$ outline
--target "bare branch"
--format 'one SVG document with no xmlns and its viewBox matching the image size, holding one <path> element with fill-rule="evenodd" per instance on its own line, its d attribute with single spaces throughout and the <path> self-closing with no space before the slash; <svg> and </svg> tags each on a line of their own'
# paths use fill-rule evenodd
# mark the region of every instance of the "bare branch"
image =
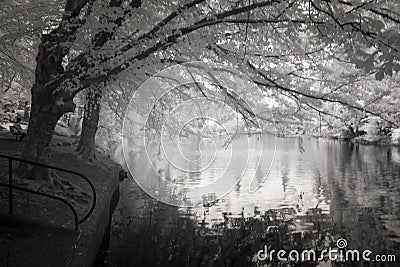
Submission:
<svg viewBox="0 0 400 267">
<path fill-rule="evenodd" d="M 4 91 L 5 94 L 11 87 L 12 83 L 16 76 L 15 75 L 13 76 L 12 77 L 9 82 L 8 85 Z"/>
</svg>

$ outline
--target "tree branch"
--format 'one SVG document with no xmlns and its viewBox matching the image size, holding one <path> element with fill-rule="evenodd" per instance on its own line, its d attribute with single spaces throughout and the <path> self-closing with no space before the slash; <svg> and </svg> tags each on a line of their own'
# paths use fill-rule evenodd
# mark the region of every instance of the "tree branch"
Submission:
<svg viewBox="0 0 400 267">
<path fill-rule="evenodd" d="M 15 75 L 13 76 L 12 77 L 9 82 L 7 87 L 4 91 L 5 94 L 11 87 L 12 83 L 16 76 Z"/>
<path fill-rule="evenodd" d="M 247 61 L 249 67 L 267 81 L 267 83 L 259 80 L 257 79 L 253 79 L 253 80 L 256 84 L 271 88 L 275 88 L 284 91 L 303 96 L 309 98 L 323 101 L 333 103 L 338 103 L 356 110 L 368 113 L 372 115 L 380 117 L 380 118 L 389 123 L 395 125 L 393 126 L 399 127 L 396 123 L 385 118 L 380 114 L 364 108 L 365 107 L 356 106 L 338 99 L 332 99 L 313 95 L 302 92 L 296 91 L 296 90 L 285 87 L 277 83 L 271 79 L 265 74 L 260 70 L 255 67 L 250 61 Z"/>
</svg>

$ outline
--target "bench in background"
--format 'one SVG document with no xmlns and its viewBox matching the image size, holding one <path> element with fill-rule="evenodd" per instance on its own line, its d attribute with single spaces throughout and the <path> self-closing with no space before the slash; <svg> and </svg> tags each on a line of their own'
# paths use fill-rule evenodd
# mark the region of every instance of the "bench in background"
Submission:
<svg viewBox="0 0 400 267">
<path fill-rule="evenodd" d="M 25 134 L 23 133 L 22 133 L 14 126 L 9 126 L 9 129 L 12 135 L 15 135 L 17 142 L 18 140 L 18 136 L 22 136 L 21 137 Z"/>
</svg>

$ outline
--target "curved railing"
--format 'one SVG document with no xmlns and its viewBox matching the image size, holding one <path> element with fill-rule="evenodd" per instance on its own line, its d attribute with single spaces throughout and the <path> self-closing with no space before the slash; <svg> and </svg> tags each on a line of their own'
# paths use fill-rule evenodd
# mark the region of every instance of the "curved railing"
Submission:
<svg viewBox="0 0 400 267">
<path fill-rule="evenodd" d="M 31 161 L 11 156 L 4 155 L 0 154 L 0 158 L 8 159 L 8 165 L 9 169 L 8 174 L 9 174 L 8 183 L 0 183 L 0 186 L 8 187 L 9 191 L 8 193 L 9 199 L 8 203 L 9 207 L 9 214 L 12 215 L 13 211 L 13 189 L 33 194 L 38 195 L 57 200 L 62 202 L 69 207 L 73 214 L 75 226 L 75 230 L 78 230 L 78 225 L 84 222 L 92 213 L 95 207 L 96 203 L 96 192 L 94 187 L 90 180 L 82 174 L 77 172 L 58 167 L 52 166 Z M 12 177 L 13 171 L 12 161 L 16 161 L 30 164 L 36 166 L 44 167 L 50 169 L 72 174 L 82 178 L 88 183 L 91 189 L 93 195 L 93 199 L 92 204 L 89 210 L 86 215 L 79 219 L 76 211 L 72 204 L 65 199 L 58 196 L 52 195 L 45 193 L 39 192 L 13 185 L 13 181 Z"/>
</svg>

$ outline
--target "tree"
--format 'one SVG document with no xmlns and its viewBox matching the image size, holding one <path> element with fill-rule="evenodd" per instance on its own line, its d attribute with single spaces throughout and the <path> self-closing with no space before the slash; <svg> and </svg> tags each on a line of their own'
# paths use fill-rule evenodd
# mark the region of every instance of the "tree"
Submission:
<svg viewBox="0 0 400 267">
<path fill-rule="evenodd" d="M 390 2 L 377 2 L 366 4 L 359 2 L 310 0 L 306 1 L 290 2 L 274 0 L 266 1 L 221 1 L 212 5 L 204 0 L 195 0 L 182 3 L 167 1 L 150 1 L 145 3 L 135 0 L 131 1 L 113 0 L 108 3 L 103 1 L 75 0 L 67 0 L 63 13 L 56 17 L 57 25 L 51 27 L 42 34 L 36 60 L 35 81 L 32 87 L 32 108 L 25 148 L 22 156 L 26 159 L 45 163 L 49 161 L 50 141 L 57 122 L 61 115 L 74 109 L 73 100 L 76 94 L 88 88 L 99 88 L 98 85 L 106 85 L 130 71 L 134 71 L 145 60 L 161 55 L 165 51 L 171 52 L 182 42 L 195 47 L 206 45 L 209 49 L 221 51 L 227 47 L 245 47 L 239 57 L 234 57 L 225 52 L 224 61 L 233 58 L 233 66 L 243 66 L 243 59 L 249 55 L 263 55 L 267 44 L 275 38 L 284 35 L 282 39 L 276 38 L 282 45 L 272 46 L 290 54 L 293 50 L 284 43 L 288 37 L 293 43 L 306 37 L 316 46 L 323 47 L 329 45 L 342 48 L 347 58 L 366 70 L 371 69 L 371 65 L 381 69 L 375 77 L 380 78 L 397 70 L 399 54 L 398 47 L 398 14 L 390 11 L 399 4 Z M 44 170 L 33 170 L 27 166 L 20 166 L 21 174 L 26 177 L 39 178 L 48 177 Z M 287 87 L 277 86 L 275 80 L 267 79 L 267 87 L 274 87 L 282 91 Z M 286 93 L 309 95 L 303 92 L 286 90 Z M 255 71 L 250 68 L 246 66 L 247 71 Z M 297 51 L 305 51 L 296 47 Z M 215 39 L 221 43 L 215 44 Z M 222 50 L 217 45 L 224 46 Z"/>
<path fill-rule="evenodd" d="M 76 1 L 68 0 L 58 26 L 50 31 L 43 34 L 41 40 L 36 61 L 35 82 L 32 88 L 32 106 L 28 132 L 23 157 L 29 160 L 39 161 L 45 163 L 49 162 L 50 141 L 57 122 L 61 115 L 74 109 L 73 97 L 80 91 L 92 85 L 107 81 L 110 77 L 118 74 L 128 67 L 135 60 L 141 60 L 156 52 L 166 46 L 170 45 L 179 37 L 206 26 L 211 18 L 200 19 L 193 27 L 182 27 L 183 32 L 169 34 L 165 41 L 158 41 L 136 55 L 127 58 L 127 62 L 120 63 L 124 52 L 128 52 L 135 47 L 131 43 L 127 43 L 115 52 L 106 54 L 102 53 L 101 48 L 112 39 L 119 25 L 140 6 L 141 1 L 131 1 L 127 7 L 124 1 L 111 1 L 108 6 L 103 3 L 99 3 L 98 10 L 106 11 L 99 15 L 108 17 L 104 21 L 99 34 L 94 35 L 89 42 L 94 48 L 94 52 L 87 50 L 78 54 L 73 60 L 69 60 L 69 54 L 78 35 L 79 29 L 84 28 L 85 23 L 93 19 L 91 15 L 96 3 L 86 0 Z M 139 42 L 146 39 L 150 39 L 154 34 L 184 11 L 204 1 L 193 1 L 179 7 L 151 29 L 136 38 Z M 47 177 L 48 175 L 39 169 L 32 171 L 30 166 L 25 165 L 20 169 L 23 176 L 29 175 L 34 178 Z M 241 13 L 263 4 L 256 4 L 250 7 L 240 8 L 231 12 L 223 12 L 220 18 Z M 108 69 L 98 65 L 102 62 L 108 64 L 115 56 L 118 62 L 114 62 L 114 67 Z M 67 66 L 63 68 L 63 62 L 66 58 L 69 62 Z"/>
<path fill-rule="evenodd" d="M 96 158 L 95 151 L 95 139 L 99 121 L 101 104 L 101 98 L 102 96 L 101 91 L 90 87 L 87 91 L 82 124 L 82 130 L 77 149 L 77 151 L 81 156 L 84 160 L 93 162 Z"/>
</svg>

